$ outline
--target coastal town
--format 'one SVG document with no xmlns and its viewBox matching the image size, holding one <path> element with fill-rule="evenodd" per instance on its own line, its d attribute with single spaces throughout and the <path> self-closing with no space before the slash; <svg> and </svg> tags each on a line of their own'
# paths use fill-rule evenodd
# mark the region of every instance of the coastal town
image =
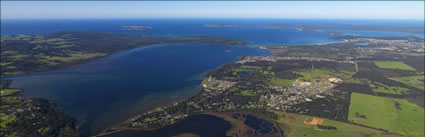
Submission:
<svg viewBox="0 0 425 137">
<path fill-rule="evenodd" d="M 410 40 L 406 39 L 400 40 L 383 39 L 365 38 L 357 38 L 355 39 L 351 39 L 347 41 L 349 42 L 360 43 L 364 43 L 370 45 L 374 45 L 378 47 L 374 48 L 370 48 L 370 49 L 379 50 L 400 51 L 409 52 L 414 52 L 423 53 L 425 48 L 423 43 L 425 42 L 422 40 Z"/>
<path fill-rule="evenodd" d="M 298 57 L 246 57 L 233 64 L 218 70 L 218 72 L 209 74 L 202 83 L 202 90 L 198 95 L 170 105 L 157 108 L 131 119 L 128 123 L 130 127 L 134 128 L 153 129 L 159 128 L 176 122 L 193 114 L 198 113 L 211 111 L 218 112 L 225 112 L 252 109 L 266 109 L 286 112 L 308 113 L 309 109 L 298 107 L 296 105 L 322 98 L 333 97 L 335 92 L 334 88 L 339 84 L 343 82 L 342 78 L 330 75 L 315 77 L 311 80 L 303 79 L 296 79 L 290 80 L 289 85 L 285 86 L 268 82 L 275 77 L 272 72 L 268 72 L 264 73 L 264 71 L 251 64 L 252 69 L 242 64 L 251 63 L 256 63 L 263 64 L 267 62 L 283 63 L 287 61 L 316 62 L 339 63 L 336 61 L 318 58 Z M 246 72 L 249 74 L 236 73 L 237 76 L 234 76 L 235 73 L 230 71 Z M 263 81 L 252 81 L 247 79 L 265 80 Z M 344 62 L 348 66 L 353 66 L 352 64 Z M 236 69 L 244 69 L 244 71 L 240 71 Z M 252 76 L 257 78 L 247 78 Z M 240 68 L 235 68 L 237 66 Z"/>
<path fill-rule="evenodd" d="M 303 57 L 285 56 L 247 56 L 240 60 L 235 63 L 243 64 L 252 62 L 263 61 L 268 61 L 272 62 L 290 60 L 299 60 L 316 61 L 323 61 L 341 63 L 352 63 L 354 64 L 355 62 L 350 60 L 342 61 L 335 60 L 326 58 L 312 57 Z"/>
</svg>

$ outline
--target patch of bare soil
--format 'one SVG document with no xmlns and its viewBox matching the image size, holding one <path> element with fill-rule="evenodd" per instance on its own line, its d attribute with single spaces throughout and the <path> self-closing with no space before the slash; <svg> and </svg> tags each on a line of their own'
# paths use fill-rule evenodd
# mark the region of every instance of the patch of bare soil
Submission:
<svg viewBox="0 0 425 137">
<path fill-rule="evenodd" d="M 313 119 L 309 122 L 306 120 L 308 119 L 307 117 L 304 121 L 304 124 L 309 125 L 323 125 L 324 119 L 315 117 L 313 117 Z"/>
</svg>

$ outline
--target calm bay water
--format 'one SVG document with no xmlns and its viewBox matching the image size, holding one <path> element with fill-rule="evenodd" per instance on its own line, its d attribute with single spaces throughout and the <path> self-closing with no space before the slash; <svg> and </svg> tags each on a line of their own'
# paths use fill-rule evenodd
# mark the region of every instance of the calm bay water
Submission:
<svg viewBox="0 0 425 137">
<path fill-rule="evenodd" d="M 206 73 L 224 64 L 234 62 L 242 56 L 253 56 L 270 55 L 270 52 L 253 46 L 234 46 L 173 44 L 174 45 L 157 45 L 125 51 L 80 66 L 49 72 L 27 74 L 8 77 L 14 80 L 12 88 L 24 88 L 23 97 L 40 97 L 54 102 L 66 113 L 76 118 L 81 126 L 82 133 L 86 135 L 92 134 L 123 120 L 134 114 L 162 104 L 191 96 L 199 92 L 199 86 Z M 328 24 L 341 25 L 354 20 L 244 20 L 215 20 L 209 19 L 197 20 L 167 19 L 121 20 L 115 20 L 2 20 L 1 29 L 2 35 L 9 34 L 41 34 L 62 31 L 105 32 L 130 33 L 172 37 L 201 35 L 222 36 L 249 41 L 254 45 L 261 44 L 312 44 L 338 42 L 338 40 L 332 40 L 327 33 L 319 32 L 299 32 L 293 29 L 237 28 L 207 28 L 202 25 L 210 23 L 227 24 L 238 24 L 251 25 L 284 23 L 289 24 Z M 346 30 L 337 30 L 340 32 L 352 35 L 361 35 L 381 37 L 386 36 L 415 36 L 424 38 L 422 34 L 374 32 Z M 120 30 L 125 25 L 139 25 L 150 26 L 153 30 L 141 31 L 130 31 Z M 383 25 L 403 25 L 398 22 L 374 22 Z M 407 25 L 417 26 L 421 24 L 414 22 Z"/>
<path fill-rule="evenodd" d="M 230 63 L 237 60 L 242 56 L 259 55 L 270 55 L 268 51 L 259 49 L 256 47 L 235 47 L 212 45 L 174 45 L 156 45 L 123 52 L 77 67 L 50 72 L 26 74 L 12 77 L 14 80 L 12 87 L 25 89 L 26 90 L 22 93 L 24 97 L 40 97 L 55 102 L 66 113 L 77 118 L 82 125 L 83 133 L 94 133 L 104 128 L 127 118 L 131 115 L 161 104 L 190 96 L 199 92 L 199 86 L 206 72 L 213 70 L 223 64 Z"/>
</svg>

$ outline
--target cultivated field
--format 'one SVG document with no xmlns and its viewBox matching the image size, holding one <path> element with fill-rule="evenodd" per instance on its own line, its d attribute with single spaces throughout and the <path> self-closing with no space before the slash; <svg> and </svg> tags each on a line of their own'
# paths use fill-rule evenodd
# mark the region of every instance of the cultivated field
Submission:
<svg viewBox="0 0 425 137">
<path fill-rule="evenodd" d="M 379 67 L 379 68 L 392 69 L 409 70 L 415 71 L 417 69 L 415 69 L 408 65 L 402 62 L 396 61 L 375 61 L 375 65 Z"/>
<path fill-rule="evenodd" d="M 301 78 L 301 80 L 306 81 L 310 81 L 310 82 L 315 79 L 319 79 L 333 77 L 343 78 L 345 79 L 351 77 L 351 76 L 353 73 L 354 72 L 344 71 L 340 70 L 339 72 L 327 70 L 321 69 L 313 69 L 303 72 L 296 72 L 304 77 Z"/>
</svg>

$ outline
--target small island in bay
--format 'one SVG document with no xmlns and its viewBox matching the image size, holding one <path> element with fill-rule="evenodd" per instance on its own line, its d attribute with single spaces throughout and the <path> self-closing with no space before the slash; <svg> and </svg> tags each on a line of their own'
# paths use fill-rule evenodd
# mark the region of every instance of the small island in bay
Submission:
<svg viewBox="0 0 425 137">
<path fill-rule="evenodd" d="M 152 27 L 146 26 L 123 26 L 122 28 L 123 30 L 138 31 L 148 30 L 152 29 Z"/>
<path fill-rule="evenodd" d="M 206 24 L 202 26 L 204 26 L 204 27 L 219 28 L 238 28 L 243 27 L 241 25 L 237 25 L 227 24 Z"/>
</svg>

